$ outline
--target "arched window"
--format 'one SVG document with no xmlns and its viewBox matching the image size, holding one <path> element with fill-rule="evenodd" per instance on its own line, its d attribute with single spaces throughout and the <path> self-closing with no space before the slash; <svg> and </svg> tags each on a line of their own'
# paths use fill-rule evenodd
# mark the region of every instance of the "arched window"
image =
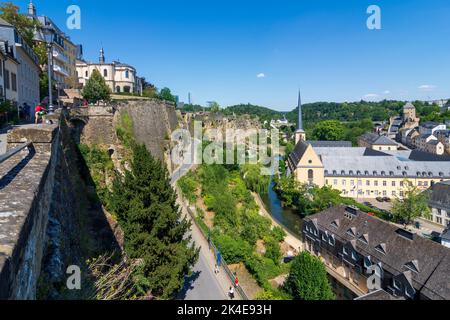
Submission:
<svg viewBox="0 0 450 320">
<path fill-rule="evenodd" d="M 125 73 L 125 77 L 128 78 L 129 78 L 129 70 L 126 70 Z"/>
<path fill-rule="evenodd" d="M 131 87 L 127 86 L 124 87 L 124 92 L 129 93 L 131 92 Z"/>
<path fill-rule="evenodd" d="M 120 86 L 117 86 L 116 88 L 116 92 L 119 93 L 121 92 L 121 90 Z"/>
<path fill-rule="evenodd" d="M 85 77 L 88 77 L 89 74 L 87 70 L 85 73 Z"/>
<path fill-rule="evenodd" d="M 104 77 L 108 77 L 108 70 L 106 69 L 104 69 L 104 73 L 103 71 Z"/>
<path fill-rule="evenodd" d="M 308 169 L 308 179 L 310 183 L 312 183 L 314 179 L 314 172 L 311 168 L 309 171 Z"/>
</svg>

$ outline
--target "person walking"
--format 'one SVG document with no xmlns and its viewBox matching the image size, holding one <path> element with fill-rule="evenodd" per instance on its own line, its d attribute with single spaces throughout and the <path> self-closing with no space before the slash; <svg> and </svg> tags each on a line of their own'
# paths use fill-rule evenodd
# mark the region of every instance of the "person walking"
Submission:
<svg viewBox="0 0 450 320">
<path fill-rule="evenodd" d="M 220 272 L 220 270 L 217 264 L 215 266 L 214 272 L 217 276 Z"/>
<path fill-rule="evenodd" d="M 230 299 L 233 300 L 234 300 L 235 296 L 234 289 L 233 287 L 230 287 L 229 294 L 228 294 Z"/>
</svg>

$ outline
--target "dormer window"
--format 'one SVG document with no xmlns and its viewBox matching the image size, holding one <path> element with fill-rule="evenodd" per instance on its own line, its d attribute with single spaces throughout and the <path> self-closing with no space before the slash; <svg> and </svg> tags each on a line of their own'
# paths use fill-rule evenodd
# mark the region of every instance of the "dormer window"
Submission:
<svg viewBox="0 0 450 320">
<path fill-rule="evenodd" d="M 364 267 L 367 269 L 371 267 L 373 263 L 372 264 L 372 260 L 370 256 L 366 257 L 365 256 L 364 263 Z"/>
<path fill-rule="evenodd" d="M 355 237 L 356 233 L 356 228 L 349 228 L 351 229 L 347 230 L 347 234 L 353 237 Z"/>
<path fill-rule="evenodd" d="M 419 264 L 418 260 L 414 260 L 410 262 L 405 265 L 405 267 L 412 271 L 416 273 L 420 273 Z"/>
<path fill-rule="evenodd" d="M 387 244 L 383 243 L 379 245 L 375 248 L 376 250 L 384 255 L 386 255 L 386 245 Z"/>
<path fill-rule="evenodd" d="M 359 236 L 359 241 L 363 242 L 364 244 L 368 244 L 369 242 L 368 243 L 369 239 L 369 235 L 367 234 L 362 235 L 360 238 Z"/>
<path fill-rule="evenodd" d="M 345 171 L 343 169 L 341 172 L 341 175 L 345 176 L 343 175 L 345 175 Z"/>
<path fill-rule="evenodd" d="M 329 243 L 331 246 L 335 246 L 335 242 L 336 244 L 335 240 L 335 236 L 333 235 L 332 234 L 330 238 L 329 236 Z"/>
<path fill-rule="evenodd" d="M 352 255 L 352 259 L 355 261 L 357 261 L 357 256 L 355 252 L 353 250 Z"/>
<path fill-rule="evenodd" d="M 403 176 L 407 176 L 407 172 L 404 171 L 402 174 Z"/>
<path fill-rule="evenodd" d="M 392 171 L 390 171 L 390 176 L 394 176 L 394 172 Z"/>
<path fill-rule="evenodd" d="M 333 220 L 335 221 L 331 222 L 331 226 L 335 227 L 337 229 L 339 226 L 339 220 Z"/>
<path fill-rule="evenodd" d="M 378 175 L 377 171 L 373 171 L 373 175 L 376 176 Z"/>
<path fill-rule="evenodd" d="M 384 176 L 386 175 L 386 172 L 385 171 L 381 171 L 381 175 Z"/>
</svg>

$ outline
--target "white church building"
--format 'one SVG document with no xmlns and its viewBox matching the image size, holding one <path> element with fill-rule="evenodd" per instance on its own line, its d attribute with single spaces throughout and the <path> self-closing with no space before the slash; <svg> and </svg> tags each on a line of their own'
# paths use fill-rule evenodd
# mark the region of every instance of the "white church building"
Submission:
<svg viewBox="0 0 450 320">
<path fill-rule="evenodd" d="M 106 63 L 104 49 L 101 49 L 100 53 L 99 62 L 97 63 L 88 62 L 83 60 L 77 60 L 76 66 L 78 81 L 82 89 L 94 70 L 98 70 L 103 77 L 113 93 L 127 93 L 142 94 L 142 83 L 141 78 L 137 76 L 136 69 L 130 65 L 115 61 L 111 63 Z"/>
</svg>

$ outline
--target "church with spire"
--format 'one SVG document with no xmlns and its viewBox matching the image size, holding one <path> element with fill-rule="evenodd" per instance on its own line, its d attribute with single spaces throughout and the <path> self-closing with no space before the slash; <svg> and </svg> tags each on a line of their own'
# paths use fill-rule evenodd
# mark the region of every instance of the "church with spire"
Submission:
<svg viewBox="0 0 450 320">
<path fill-rule="evenodd" d="M 98 62 L 89 62 L 81 59 L 77 60 L 76 66 L 78 81 L 82 89 L 94 70 L 98 70 L 103 77 L 113 93 L 125 93 L 142 94 L 142 78 L 138 77 L 136 69 L 132 66 L 118 61 L 107 62 L 104 48 L 101 48 L 99 54 Z"/>
<path fill-rule="evenodd" d="M 447 159 L 436 157 L 427 157 L 416 151 L 401 151 L 397 150 L 387 151 L 380 151 L 365 147 L 353 147 L 351 142 L 341 141 L 309 141 L 304 129 L 303 114 L 303 108 L 300 94 L 299 93 L 298 106 L 298 126 L 295 135 L 295 148 L 287 157 L 287 174 L 300 183 L 321 187 L 328 186 L 340 192 L 342 196 L 358 199 L 374 199 L 378 197 L 397 198 L 403 198 L 409 186 L 404 180 L 409 180 L 412 185 L 424 191 L 435 183 L 450 179 L 450 163 Z"/>
</svg>

